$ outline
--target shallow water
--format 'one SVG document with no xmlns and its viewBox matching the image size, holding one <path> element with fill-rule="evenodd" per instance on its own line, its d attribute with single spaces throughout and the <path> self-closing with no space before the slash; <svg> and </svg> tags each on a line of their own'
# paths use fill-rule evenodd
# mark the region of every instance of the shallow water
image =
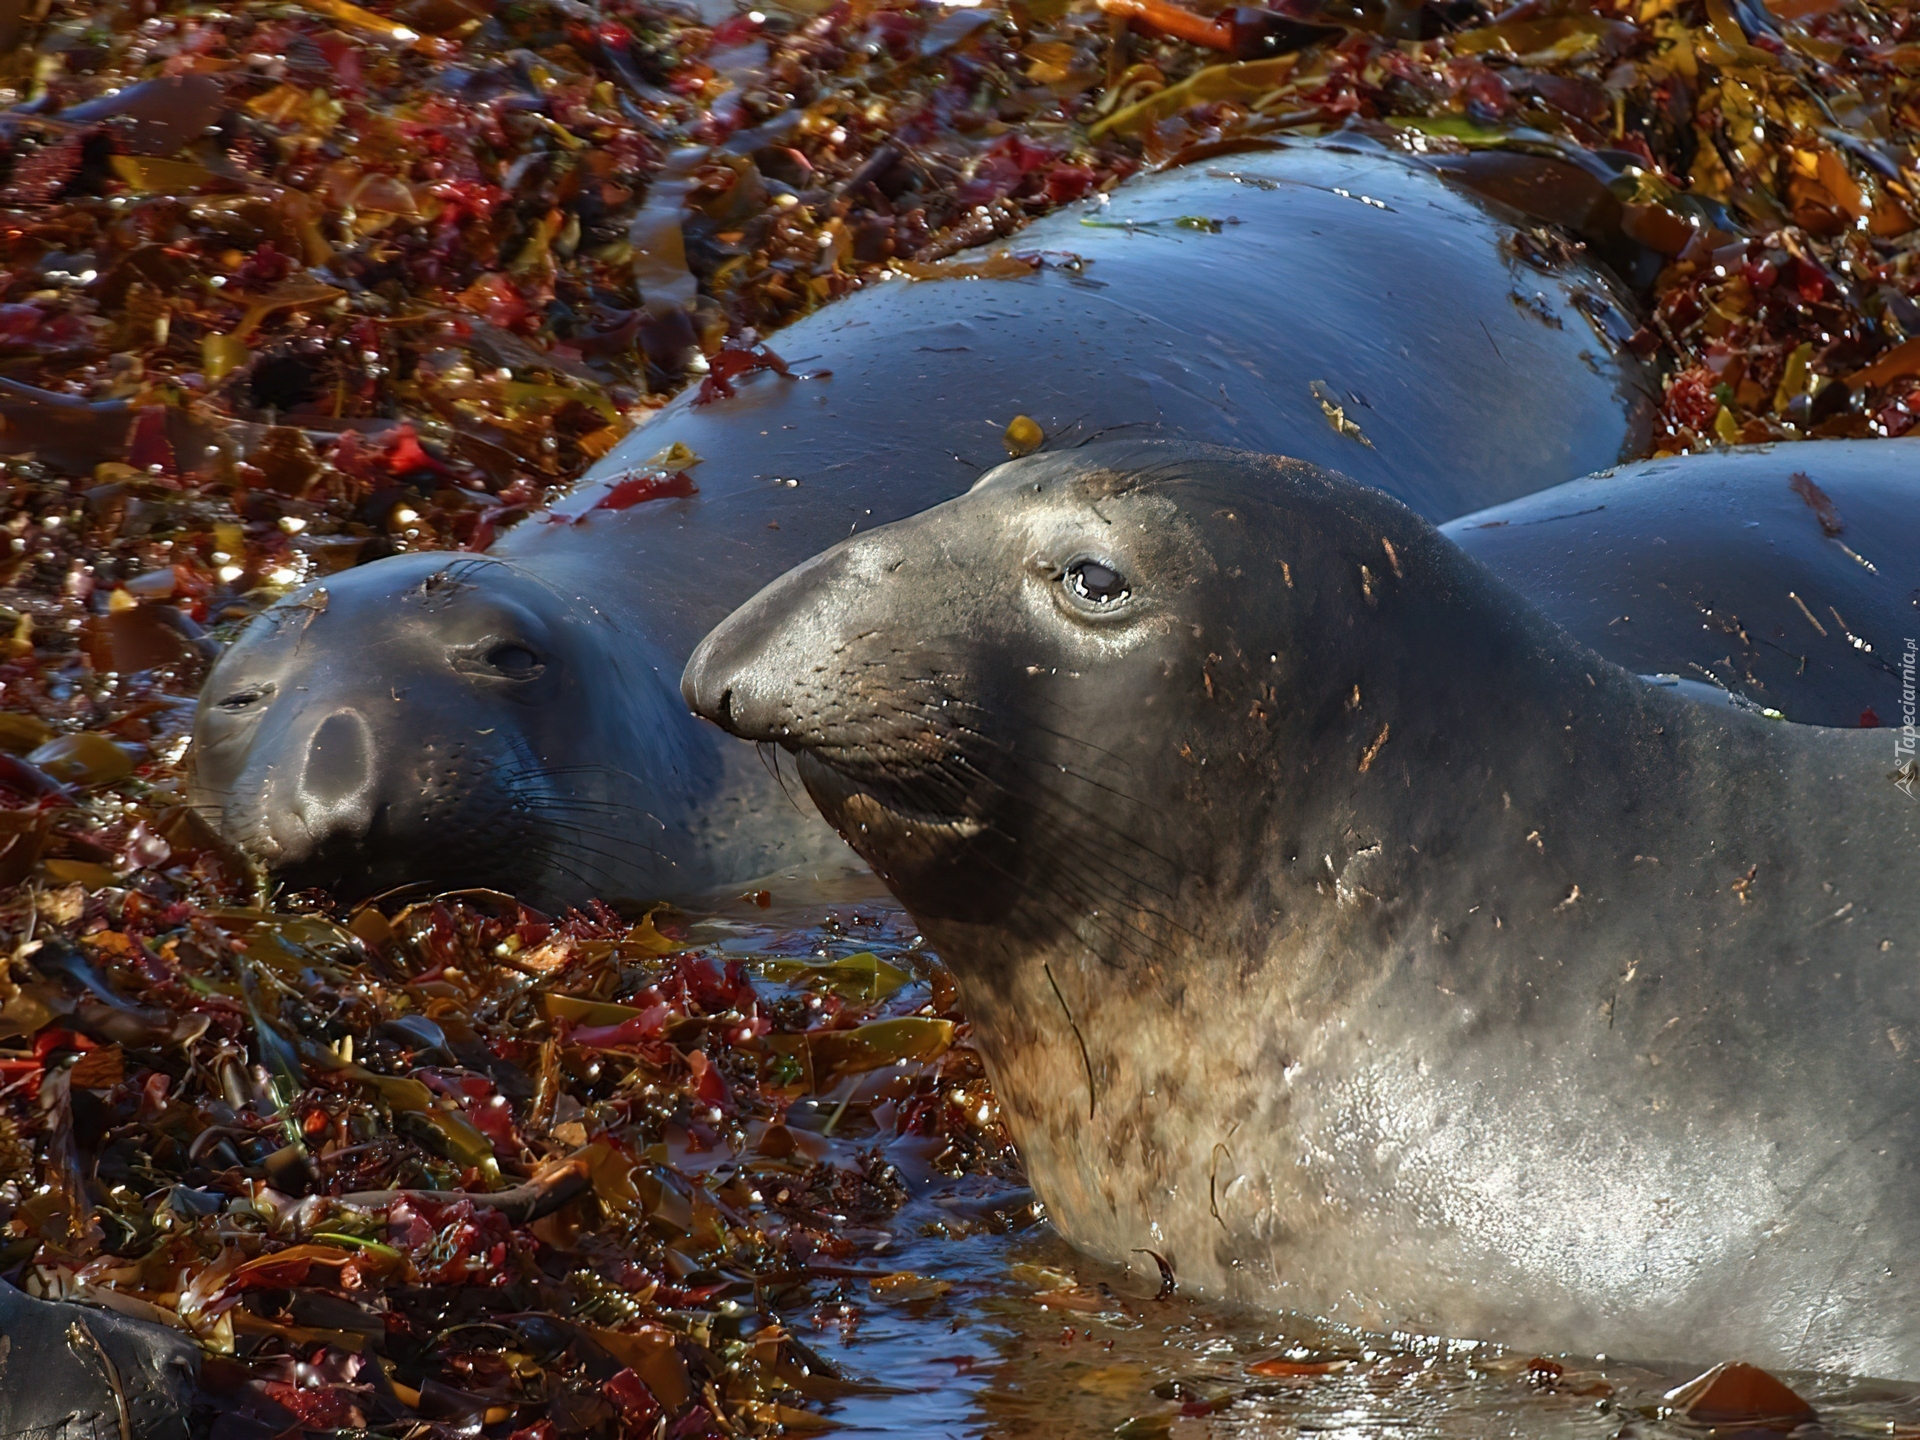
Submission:
<svg viewBox="0 0 1920 1440">
<path fill-rule="evenodd" d="M 833 1404 L 830 1419 L 849 1433 L 909 1436 L 1014 1437 L 1527 1437 L 1757 1440 L 1776 1431 L 1691 1426 L 1666 1414 L 1661 1397 L 1703 1367 L 1527 1355 L 1467 1344 L 1360 1335 L 1292 1317 L 1236 1309 L 1177 1294 L 1161 1299 L 1158 1279 L 1081 1258 L 1047 1226 L 1015 1174 L 940 1175 L 926 1164 L 925 1143 L 870 1127 L 839 1130 L 846 1144 L 881 1148 L 908 1183 L 911 1198 L 888 1220 L 858 1231 L 859 1255 L 815 1279 L 805 1304 L 783 1310 L 782 1321 L 859 1389 Z M 868 950 L 912 964 L 922 954 L 910 919 L 865 874 L 776 882 L 771 909 L 728 903 L 694 926 L 699 941 L 738 954 L 837 956 Z M 1821 1414 L 1795 1436 L 1920 1436 L 1920 1385 L 1783 1375 Z M 857 1080 L 795 1108 L 795 1127 L 827 1129 L 865 1081 Z M 1276 1359 L 1302 1374 L 1261 1375 L 1248 1366 Z"/>
</svg>

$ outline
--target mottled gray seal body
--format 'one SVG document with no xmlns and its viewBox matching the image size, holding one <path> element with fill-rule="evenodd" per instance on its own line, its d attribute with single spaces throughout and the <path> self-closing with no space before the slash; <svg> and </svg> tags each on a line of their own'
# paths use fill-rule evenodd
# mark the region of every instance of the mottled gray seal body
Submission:
<svg viewBox="0 0 1920 1440">
<path fill-rule="evenodd" d="M 1116 1262 L 1155 1252 L 1198 1289 L 1349 1322 L 1553 1349 L 1920 1376 L 1920 887 L 1920 772 L 1890 734 L 1796 726 L 1680 700 L 1583 649 L 1401 505 L 1314 467 L 1197 447 L 1137 445 L 1009 463 L 964 498 L 835 547 L 759 594 L 701 644 L 683 680 L 692 707 L 742 737 L 788 746 L 815 801 L 908 907 L 955 974 L 1004 1111 L 1054 1223 L 1080 1247 Z"/>
<path fill-rule="evenodd" d="M 1669 672 L 1724 688 L 1793 721 L 1826 726 L 1900 725 L 1904 713 L 1902 659 L 1909 637 L 1920 636 L 1920 442 L 1868 440 L 1775 445 L 1650 461 L 1556 487 L 1446 524 L 1441 531 L 1488 565 L 1576 638 L 1632 670 Z"/>
<path fill-rule="evenodd" d="M 492 548 L 493 568 L 458 565 L 459 585 L 425 590 L 443 562 L 415 557 L 381 561 L 296 592 L 250 629 L 208 679 L 198 734 L 194 799 L 232 841 L 288 879 L 366 892 L 406 882 L 493 885 L 548 902 L 686 895 L 834 853 L 838 843 L 787 798 L 754 755 L 687 719 L 674 687 L 698 637 L 761 585 L 836 539 L 955 496 L 1002 458 L 1008 422 L 1028 415 L 1057 448 L 1105 433 L 1174 435 L 1290 452 L 1343 468 L 1441 520 L 1610 464 L 1645 441 L 1650 411 L 1639 366 L 1606 346 L 1625 327 L 1600 273 L 1576 260 L 1551 260 L 1503 219 L 1400 156 L 1308 146 L 1217 159 L 1125 186 L 1102 209 L 1053 216 L 1018 241 L 1056 262 L 1027 280 L 878 284 L 789 327 L 776 343 L 801 379 L 759 373 L 737 381 L 738 397 L 703 406 L 684 396 L 629 438 L 555 514 L 570 523 L 523 523 Z M 701 455 L 697 495 L 606 510 L 618 480 L 674 441 Z M 545 700 L 472 648 L 487 638 L 517 666 L 542 665 Z M 497 584 L 534 628 L 503 623 L 489 597 Z"/>
</svg>

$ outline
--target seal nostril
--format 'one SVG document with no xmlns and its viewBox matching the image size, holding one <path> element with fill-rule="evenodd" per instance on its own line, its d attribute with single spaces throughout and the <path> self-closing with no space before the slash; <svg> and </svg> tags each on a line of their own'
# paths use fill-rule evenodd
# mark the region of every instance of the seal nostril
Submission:
<svg viewBox="0 0 1920 1440">
<path fill-rule="evenodd" d="M 720 696 L 717 708 L 717 716 L 718 722 L 723 728 L 731 729 L 733 724 L 733 713 L 732 709 L 733 689 L 729 686 Z"/>
<path fill-rule="evenodd" d="M 316 731 L 310 746 L 303 775 L 303 787 L 309 798 L 325 805 L 336 805 L 352 797 L 365 786 L 369 772 L 369 753 L 365 728 L 358 716 L 347 711 L 329 716 Z"/>
</svg>

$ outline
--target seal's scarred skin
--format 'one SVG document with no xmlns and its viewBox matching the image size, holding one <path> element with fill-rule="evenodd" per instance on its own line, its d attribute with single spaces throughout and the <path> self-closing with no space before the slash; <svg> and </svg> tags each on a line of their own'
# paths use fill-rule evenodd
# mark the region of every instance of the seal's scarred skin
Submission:
<svg viewBox="0 0 1920 1440">
<path fill-rule="evenodd" d="M 1721 451 L 1626 466 L 1451 521 L 1441 531 L 1487 564 L 1578 639 L 1632 670 L 1666 672 L 1718 686 L 1799 723 L 1831 726 L 1898 725 L 1903 714 L 1901 659 L 1909 636 L 1920 636 L 1920 441 L 1805 442 Z"/>
<path fill-rule="evenodd" d="M 764 372 L 734 381 L 738 396 L 702 406 L 684 395 L 635 433 L 554 514 L 520 524 L 491 549 L 492 567 L 422 556 L 383 560 L 299 589 L 247 630 L 207 681 L 196 738 L 194 801 L 228 839 L 290 883 L 367 894 L 405 883 L 499 886 L 540 904 L 685 896 L 842 853 L 833 836 L 791 801 L 755 755 L 687 718 L 674 685 L 697 638 L 760 586 L 835 540 L 951 498 L 1004 458 L 1008 424 L 1025 414 L 1057 449 L 1103 434 L 1164 434 L 1283 450 L 1344 468 L 1440 520 L 1609 465 L 1645 442 L 1655 387 L 1609 339 L 1632 329 L 1600 271 L 1534 240 L 1511 212 L 1492 213 L 1402 156 L 1306 146 L 1218 158 L 1122 187 L 1102 209 L 1056 215 L 1022 233 L 1017 245 L 1052 257 L 1031 279 L 882 283 L 818 312 L 776 337 L 795 379 Z M 624 507 L 620 481 L 676 441 L 698 454 L 697 495 Z M 492 667 L 475 645 L 490 637 L 510 668 Z M 509 670 L 544 666 L 537 685 Z"/>
<path fill-rule="evenodd" d="M 1829 731 L 1686 702 L 1587 651 L 1396 501 L 1312 466 L 1199 447 L 1142 443 L 1011 462 L 965 497 L 826 551 L 745 604 L 696 651 L 682 683 L 693 708 L 741 737 L 786 745 L 821 810 L 902 899 L 955 974 L 1004 1111 L 1051 1218 L 1081 1248 L 1116 1262 L 1162 1255 L 1184 1285 L 1351 1323 L 1555 1349 L 1920 1377 L 1920 1189 L 1920 806 L 1889 731 Z"/>
</svg>

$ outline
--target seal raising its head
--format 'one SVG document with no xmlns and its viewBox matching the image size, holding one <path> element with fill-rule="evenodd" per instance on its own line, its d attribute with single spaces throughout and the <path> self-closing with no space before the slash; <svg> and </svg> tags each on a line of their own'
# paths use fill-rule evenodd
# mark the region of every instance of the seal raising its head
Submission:
<svg viewBox="0 0 1920 1440">
<path fill-rule="evenodd" d="M 692 707 L 738 735 L 787 746 L 819 807 L 900 896 L 956 972 L 1004 1108 L 1051 1215 L 1068 1239 L 1115 1261 L 1154 1251 L 1197 1288 L 1352 1322 L 1555 1348 L 1920 1376 L 1920 1186 L 1920 769 L 1889 733 L 1828 731 L 1685 702 L 1585 651 L 1399 503 L 1305 464 L 1172 443 L 1036 457 L 997 468 L 965 497 L 839 545 L 765 589 L 701 644 L 682 681 Z"/>
</svg>

